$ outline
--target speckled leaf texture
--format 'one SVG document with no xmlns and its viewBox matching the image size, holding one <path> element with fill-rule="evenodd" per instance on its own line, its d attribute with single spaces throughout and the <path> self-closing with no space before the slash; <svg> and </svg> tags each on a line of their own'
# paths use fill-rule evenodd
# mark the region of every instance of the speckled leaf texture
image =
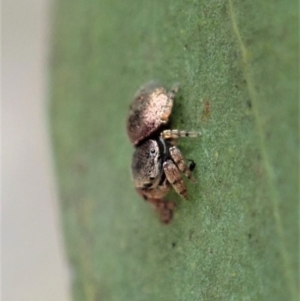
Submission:
<svg viewBox="0 0 300 301">
<path fill-rule="evenodd" d="M 66 247 L 71 270 L 74 301 L 145 301 L 268 300 L 273 301 L 298 300 L 299 293 L 298 254 L 299 239 L 298 224 L 299 145 L 298 68 L 298 2 L 279 0 L 210 1 L 154 0 L 61 0 L 56 2 L 51 63 L 51 125 Z M 172 113 L 172 128 L 202 131 L 201 139 L 182 139 L 179 145 L 185 157 L 195 161 L 197 185 L 188 184 L 190 199 L 186 202 L 172 192 L 169 197 L 178 204 L 172 225 L 163 226 L 152 208 L 135 193 L 130 176 L 130 166 L 133 149 L 126 136 L 125 125 L 129 104 L 139 86 L 152 79 L 158 79 L 168 87 L 178 81 L 181 87 Z"/>
</svg>

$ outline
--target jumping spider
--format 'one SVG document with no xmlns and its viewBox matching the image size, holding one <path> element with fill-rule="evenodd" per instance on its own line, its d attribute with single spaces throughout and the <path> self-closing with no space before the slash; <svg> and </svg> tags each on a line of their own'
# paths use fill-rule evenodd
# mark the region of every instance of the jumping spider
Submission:
<svg viewBox="0 0 300 301">
<path fill-rule="evenodd" d="M 195 166 L 193 160 L 188 167 L 180 151 L 175 145 L 176 142 L 179 137 L 198 137 L 201 133 L 192 131 L 163 129 L 168 122 L 172 109 L 175 96 L 178 90 L 178 85 L 174 85 L 168 93 L 163 86 L 155 82 L 150 82 L 145 85 L 137 92 L 131 105 L 127 122 L 127 131 L 130 141 L 135 147 L 131 167 L 134 184 L 137 191 L 145 200 L 153 204 L 160 215 L 160 218 L 163 223 L 169 223 L 172 218 L 175 205 L 173 202 L 162 200 L 172 186 L 182 198 L 187 199 L 187 190 L 182 178 L 181 172 L 191 181 L 196 182 L 191 172 Z"/>
</svg>

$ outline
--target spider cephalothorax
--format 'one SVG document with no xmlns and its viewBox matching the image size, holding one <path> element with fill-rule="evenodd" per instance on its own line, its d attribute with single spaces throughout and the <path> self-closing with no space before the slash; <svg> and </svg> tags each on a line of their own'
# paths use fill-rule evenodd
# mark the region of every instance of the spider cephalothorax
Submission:
<svg viewBox="0 0 300 301">
<path fill-rule="evenodd" d="M 133 179 L 136 190 L 143 198 L 153 204 L 159 213 L 162 222 L 169 223 L 172 218 L 175 206 L 173 202 L 166 201 L 163 199 L 172 186 L 179 195 L 186 199 L 187 197 L 187 191 L 186 186 L 181 176 L 182 172 L 189 180 L 194 181 L 191 172 L 195 166 L 194 162 L 189 166 L 186 164 L 180 151 L 173 143 L 180 137 L 199 137 L 199 132 L 172 130 L 163 130 L 162 127 L 167 123 L 172 110 L 175 95 L 178 89 L 178 85 L 175 85 L 169 93 L 159 83 L 151 82 L 141 88 L 137 93 L 131 105 L 127 123 L 127 130 L 130 141 L 135 145 L 135 151 L 133 157 L 131 166 Z"/>
</svg>

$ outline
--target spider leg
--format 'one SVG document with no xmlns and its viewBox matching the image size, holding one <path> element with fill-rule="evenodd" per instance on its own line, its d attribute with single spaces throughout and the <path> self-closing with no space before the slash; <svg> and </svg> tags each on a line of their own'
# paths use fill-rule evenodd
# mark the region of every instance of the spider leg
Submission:
<svg viewBox="0 0 300 301">
<path fill-rule="evenodd" d="M 161 116 L 161 120 L 163 123 L 167 123 L 169 121 L 169 117 L 171 113 L 173 107 L 174 99 L 179 88 L 179 85 L 177 84 L 175 85 L 174 85 L 170 91 L 170 92 L 167 93 L 167 99 L 165 104 L 163 107 L 162 115 Z"/>
<path fill-rule="evenodd" d="M 175 164 L 172 160 L 168 160 L 163 163 L 163 167 L 166 177 L 169 182 L 173 187 L 176 192 L 184 198 L 187 199 L 187 191 L 185 183 L 184 183 L 179 170 Z"/>
<path fill-rule="evenodd" d="M 166 101 L 165 100 L 165 104 L 162 108 L 161 116 L 160 118 L 161 122 L 165 124 L 166 123 L 169 121 L 169 117 L 171 113 L 173 106 L 174 98 L 169 97 L 169 94 L 168 97 Z"/>
<path fill-rule="evenodd" d="M 158 213 L 160 217 L 161 222 L 165 224 L 169 224 L 173 217 L 173 213 L 175 208 L 175 203 L 174 203 L 170 201 L 165 201 L 161 199 L 147 199 L 147 201 L 153 205 L 155 209 Z"/>
<path fill-rule="evenodd" d="M 177 83 L 176 85 L 175 83 L 168 94 L 168 98 L 174 100 L 175 97 L 179 89 L 179 84 Z"/>
<path fill-rule="evenodd" d="M 141 197 L 146 201 L 153 205 L 154 208 L 159 215 L 162 223 L 166 224 L 170 223 L 173 217 L 173 212 L 175 208 L 175 203 L 174 203 L 170 201 L 165 201 L 163 198 L 168 191 L 170 187 L 167 181 L 167 180 L 155 189 L 142 189 L 136 188 L 136 190 Z"/>
<path fill-rule="evenodd" d="M 160 133 L 162 134 L 160 134 L 163 139 L 177 139 L 183 137 L 197 138 L 197 137 L 201 136 L 201 134 L 200 132 L 192 131 L 181 130 L 175 129 L 172 130 L 168 129 L 170 130 L 165 130 Z"/>
<path fill-rule="evenodd" d="M 184 173 L 187 178 L 192 182 L 195 183 L 196 181 L 192 174 L 191 170 L 195 167 L 193 166 L 190 168 L 184 160 L 184 159 L 180 151 L 176 146 L 173 146 L 169 149 L 170 153 L 170 154 L 173 160 L 178 167 L 179 170 Z M 195 164 L 194 161 L 193 164 Z"/>
</svg>

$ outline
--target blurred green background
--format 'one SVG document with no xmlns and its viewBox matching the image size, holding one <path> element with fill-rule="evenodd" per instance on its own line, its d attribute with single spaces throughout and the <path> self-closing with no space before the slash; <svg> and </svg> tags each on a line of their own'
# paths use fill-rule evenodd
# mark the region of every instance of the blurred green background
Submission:
<svg viewBox="0 0 300 301">
<path fill-rule="evenodd" d="M 51 118 L 67 252 L 72 267 L 74 300 L 100 301 L 105 300 L 273 300 L 297 300 L 299 294 L 298 255 L 298 180 L 299 157 L 298 152 L 298 11 L 296 2 L 247 0 L 243 1 L 182 1 L 61 0 L 56 3 L 51 66 Z M 154 210 L 137 196 L 131 182 L 129 169 L 133 148 L 126 137 L 125 126 L 129 104 L 139 86 L 152 79 L 158 79 L 168 87 L 179 81 L 181 89 L 175 103 L 172 118 L 172 128 L 199 130 L 204 134 L 199 140 L 180 140 L 180 147 L 185 157 L 193 159 L 197 165 L 195 172 L 197 182 L 196 186 L 189 185 L 190 199 L 186 202 L 173 193 L 169 196 L 179 204 L 170 226 L 160 224 Z"/>
</svg>

